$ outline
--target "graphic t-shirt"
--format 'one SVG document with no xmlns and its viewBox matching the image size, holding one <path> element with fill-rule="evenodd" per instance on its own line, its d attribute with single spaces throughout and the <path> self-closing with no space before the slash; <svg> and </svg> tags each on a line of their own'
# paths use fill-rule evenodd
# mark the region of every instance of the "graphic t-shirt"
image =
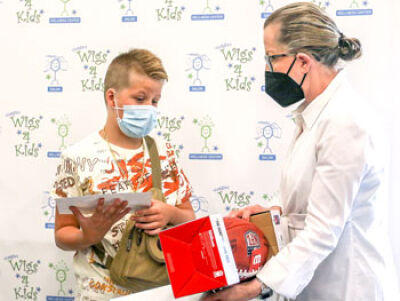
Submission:
<svg viewBox="0 0 400 301">
<path fill-rule="evenodd" d="M 53 197 L 72 197 L 93 194 L 107 194 L 129 192 L 146 192 L 152 188 L 152 168 L 147 146 L 134 150 L 122 148 L 108 143 L 96 132 L 62 152 L 61 163 L 57 168 L 56 179 L 52 192 Z M 111 281 L 108 270 L 101 267 L 101 263 L 91 247 L 81 251 L 77 251 L 74 257 L 74 269 L 77 280 L 77 291 L 76 300 L 105 300 L 130 293 L 129 291 L 116 285 Z M 154 138 L 160 156 L 162 189 L 167 204 L 175 206 L 189 201 L 191 194 L 191 188 L 187 179 L 182 170 L 178 167 L 176 157 L 172 145 Z M 105 250 L 110 256 L 114 257 L 118 249 L 121 238 L 130 214 L 126 216 L 114 224 L 102 240 Z"/>
</svg>

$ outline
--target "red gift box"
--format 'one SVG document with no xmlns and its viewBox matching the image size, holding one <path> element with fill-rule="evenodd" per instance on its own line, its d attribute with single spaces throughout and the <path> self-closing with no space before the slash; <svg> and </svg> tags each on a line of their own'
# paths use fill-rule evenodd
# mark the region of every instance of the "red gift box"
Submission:
<svg viewBox="0 0 400 301">
<path fill-rule="evenodd" d="M 235 284 L 239 282 L 239 277 L 222 215 L 216 214 L 179 225 L 173 228 L 162 231 L 159 235 L 173 292 L 176 298 L 207 291 Z"/>
</svg>

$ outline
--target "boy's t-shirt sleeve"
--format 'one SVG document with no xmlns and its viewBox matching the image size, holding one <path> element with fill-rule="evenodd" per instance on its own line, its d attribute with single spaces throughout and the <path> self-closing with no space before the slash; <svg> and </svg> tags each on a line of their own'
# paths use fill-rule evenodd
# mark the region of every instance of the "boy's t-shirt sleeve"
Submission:
<svg viewBox="0 0 400 301">
<path fill-rule="evenodd" d="M 170 178 L 173 182 L 167 181 L 163 181 L 163 190 L 166 198 L 167 196 L 175 192 L 177 194 L 176 205 L 179 205 L 188 201 L 189 201 L 192 194 L 192 188 L 182 168 L 180 168 L 176 154 L 171 144 L 167 142 L 165 143 L 167 160 L 170 170 Z"/>
<path fill-rule="evenodd" d="M 77 171 L 77 167 L 75 161 L 69 156 L 62 153 L 59 165 L 57 166 L 55 178 L 51 192 L 51 196 L 54 198 L 72 197 L 81 196 L 82 194 L 79 181 L 79 177 Z"/>
</svg>

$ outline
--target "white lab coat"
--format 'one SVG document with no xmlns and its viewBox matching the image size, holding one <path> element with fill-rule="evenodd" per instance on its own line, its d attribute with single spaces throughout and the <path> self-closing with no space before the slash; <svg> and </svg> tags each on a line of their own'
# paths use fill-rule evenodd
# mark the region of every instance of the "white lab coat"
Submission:
<svg viewBox="0 0 400 301">
<path fill-rule="evenodd" d="M 288 222 L 290 243 L 266 264 L 257 277 L 282 296 L 300 301 L 398 301 L 397 279 L 394 272 L 386 225 L 387 201 L 385 193 L 384 169 L 386 156 L 383 135 L 378 126 L 376 116 L 367 109 L 367 105 L 350 87 L 342 70 L 334 79 L 321 95 L 307 106 L 303 103 L 296 111 L 296 123 L 303 126 L 303 131 L 298 129 L 283 167 L 281 183 L 281 198 L 284 219 Z"/>
</svg>

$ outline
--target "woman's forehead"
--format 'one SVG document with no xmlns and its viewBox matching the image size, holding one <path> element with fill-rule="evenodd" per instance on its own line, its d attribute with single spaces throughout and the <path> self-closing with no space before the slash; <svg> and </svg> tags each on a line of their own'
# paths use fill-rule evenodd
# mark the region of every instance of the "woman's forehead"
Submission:
<svg viewBox="0 0 400 301">
<path fill-rule="evenodd" d="M 278 43 L 279 38 L 280 34 L 280 29 L 281 27 L 279 23 L 270 23 L 264 30 L 264 43 L 265 49 L 267 53 L 275 53 L 275 52 L 284 50 L 282 45 Z"/>
</svg>

